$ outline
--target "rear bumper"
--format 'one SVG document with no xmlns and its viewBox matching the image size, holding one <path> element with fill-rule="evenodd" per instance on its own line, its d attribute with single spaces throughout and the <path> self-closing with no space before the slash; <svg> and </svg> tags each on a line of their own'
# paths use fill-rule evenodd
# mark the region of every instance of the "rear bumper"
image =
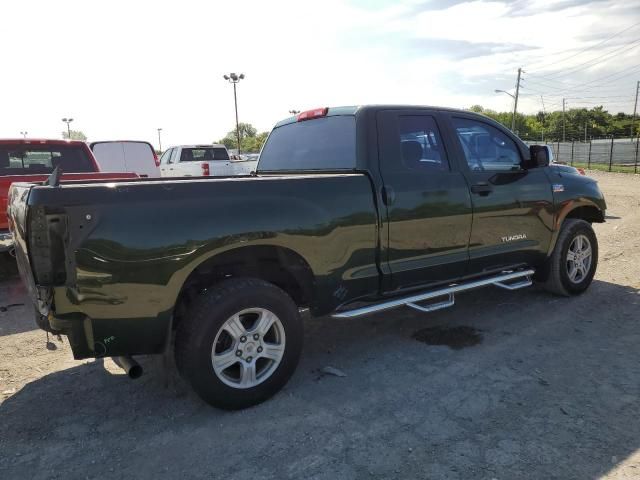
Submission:
<svg viewBox="0 0 640 480">
<path fill-rule="evenodd" d="M 53 331 L 67 336 L 75 359 L 110 357 L 116 356 L 158 354 L 165 352 L 168 347 L 168 342 L 171 338 L 172 318 L 172 312 L 164 312 L 157 317 L 149 318 L 121 318 L 117 319 L 105 318 L 91 318 L 79 312 L 59 316 L 55 311 L 51 311 L 47 318 L 44 330 Z"/>
<path fill-rule="evenodd" d="M 9 230 L 0 230 L 0 252 L 8 251 L 12 249 L 14 245 L 13 236 Z"/>
</svg>

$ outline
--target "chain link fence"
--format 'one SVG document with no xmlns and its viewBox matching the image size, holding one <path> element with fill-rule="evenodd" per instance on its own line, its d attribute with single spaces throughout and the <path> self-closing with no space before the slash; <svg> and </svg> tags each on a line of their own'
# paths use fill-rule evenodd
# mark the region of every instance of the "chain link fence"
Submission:
<svg viewBox="0 0 640 480">
<path fill-rule="evenodd" d="M 588 141 L 556 142 L 543 142 L 552 147 L 556 162 L 584 168 L 620 172 L 639 173 L 639 138 L 632 139 L 628 138 L 622 138 L 596 139 Z"/>
</svg>

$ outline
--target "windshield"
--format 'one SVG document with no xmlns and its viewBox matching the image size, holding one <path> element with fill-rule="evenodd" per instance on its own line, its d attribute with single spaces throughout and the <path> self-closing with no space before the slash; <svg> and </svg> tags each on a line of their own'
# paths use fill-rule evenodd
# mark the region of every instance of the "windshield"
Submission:
<svg viewBox="0 0 640 480">
<path fill-rule="evenodd" d="M 199 161 L 222 160 L 229 160 L 229 156 L 227 151 L 225 148 L 217 147 L 209 147 L 187 148 L 183 147 L 180 156 L 180 162 Z"/>
<path fill-rule="evenodd" d="M 297 122 L 283 125 L 273 130 L 268 139 L 260 155 L 258 171 L 288 170 L 351 169 L 356 168 L 355 123 L 355 116 L 331 116 L 301 122 Z"/>
<path fill-rule="evenodd" d="M 0 148 L 0 175 L 50 174 L 56 166 L 60 166 L 63 172 L 73 173 L 78 172 L 95 172 L 94 164 L 80 145 L 48 145 L 2 144 Z"/>
</svg>

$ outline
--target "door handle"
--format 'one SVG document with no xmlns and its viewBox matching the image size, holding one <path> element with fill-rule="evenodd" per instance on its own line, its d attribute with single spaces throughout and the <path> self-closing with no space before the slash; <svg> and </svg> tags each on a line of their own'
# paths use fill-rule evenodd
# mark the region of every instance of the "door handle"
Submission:
<svg viewBox="0 0 640 480">
<path fill-rule="evenodd" d="M 485 196 L 489 195 L 492 191 L 493 190 L 492 188 L 489 184 L 485 183 L 479 183 L 471 186 L 471 192 L 475 194 L 477 194 L 481 196 Z"/>
<path fill-rule="evenodd" d="M 394 189 L 390 186 L 386 185 L 382 187 L 382 195 L 383 201 L 386 206 L 390 206 L 391 205 L 395 202 L 396 196 Z"/>
</svg>

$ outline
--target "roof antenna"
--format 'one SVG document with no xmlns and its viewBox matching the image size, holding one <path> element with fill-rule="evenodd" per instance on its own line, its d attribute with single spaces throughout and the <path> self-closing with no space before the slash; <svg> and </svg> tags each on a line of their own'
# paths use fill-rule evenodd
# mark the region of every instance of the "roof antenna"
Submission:
<svg viewBox="0 0 640 480">
<path fill-rule="evenodd" d="M 43 182 L 42 186 L 50 186 L 55 187 L 59 186 L 60 182 L 60 179 L 62 175 L 62 169 L 58 166 L 57 165 L 47 179 Z"/>
</svg>

